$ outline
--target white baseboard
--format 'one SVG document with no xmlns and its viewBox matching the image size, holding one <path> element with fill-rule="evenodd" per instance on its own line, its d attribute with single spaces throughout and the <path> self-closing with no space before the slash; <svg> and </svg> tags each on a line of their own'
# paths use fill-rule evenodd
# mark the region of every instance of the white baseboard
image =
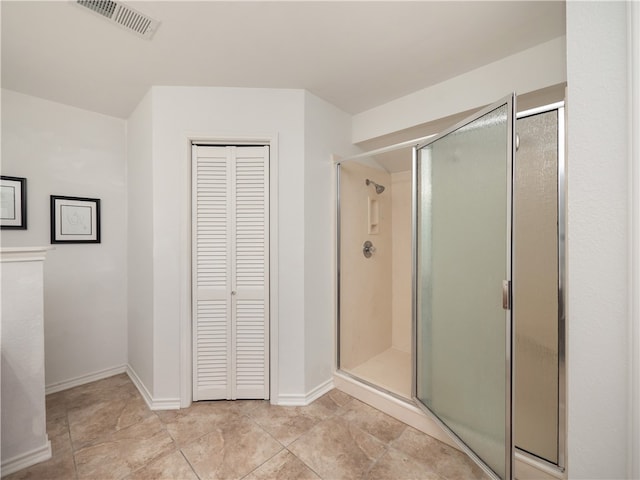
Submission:
<svg viewBox="0 0 640 480">
<path fill-rule="evenodd" d="M 180 409 L 180 398 L 157 399 L 152 396 L 131 365 L 126 365 L 126 373 L 132 381 L 151 410 L 171 410 Z"/>
<path fill-rule="evenodd" d="M 123 373 L 126 371 L 126 365 L 121 365 L 119 366 L 110 368 L 87 374 L 71 379 L 50 384 L 45 387 L 45 393 L 46 395 L 69 389 L 75 387 Z"/>
<path fill-rule="evenodd" d="M 334 388 L 333 379 L 329 379 L 316 387 L 306 394 L 280 394 L 278 397 L 277 405 L 286 406 L 305 406 L 311 403 Z"/>
<path fill-rule="evenodd" d="M 3 477 L 10 474 L 39 463 L 50 459 L 52 455 L 51 444 L 47 436 L 46 444 L 40 447 L 6 460 L 3 460 L 0 469 L 1 474 Z"/>
</svg>

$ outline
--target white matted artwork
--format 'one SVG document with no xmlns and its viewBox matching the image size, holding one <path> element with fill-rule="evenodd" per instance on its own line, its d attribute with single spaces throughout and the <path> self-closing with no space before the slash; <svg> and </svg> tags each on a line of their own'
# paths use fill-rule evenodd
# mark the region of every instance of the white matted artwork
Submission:
<svg viewBox="0 0 640 480">
<path fill-rule="evenodd" d="M 26 179 L 21 177 L 1 176 L 0 185 L 0 228 L 5 229 L 27 229 L 26 189 Z"/>
<path fill-rule="evenodd" d="M 51 195 L 51 243 L 100 243 L 100 199 L 61 196 Z"/>
</svg>

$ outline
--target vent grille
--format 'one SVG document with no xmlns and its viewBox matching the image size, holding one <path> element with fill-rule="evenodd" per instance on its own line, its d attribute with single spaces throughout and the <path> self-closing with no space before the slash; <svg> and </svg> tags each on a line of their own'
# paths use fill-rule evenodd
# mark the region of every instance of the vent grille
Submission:
<svg viewBox="0 0 640 480">
<path fill-rule="evenodd" d="M 106 18 L 123 28 L 145 39 L 150 39 L 158 28 L 160 22 L 151 18 L 120 2 L 109 0 L 77 0 L 77 4 L 88 9 L 93 12 Z"/>
</svg>

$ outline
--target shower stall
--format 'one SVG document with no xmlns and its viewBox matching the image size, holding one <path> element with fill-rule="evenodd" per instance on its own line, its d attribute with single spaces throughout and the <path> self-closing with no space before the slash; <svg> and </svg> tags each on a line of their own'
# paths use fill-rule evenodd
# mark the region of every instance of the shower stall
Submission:
<svg viewBox="0 0 640 480">
<path fill-rule="evenodd" d="M 565 463 L 564 362 L 564 107 L 559 103 L 518 114 L 516 121 L 514 101 L 506 101 L 490 107 L 433 138 L 426 137 L 342 160 L 337 166 L 338 374 L 394 401 L 420 407 L 494 478 L 510 478 L 518 464 L 534 465 L 552 476 L 560 476 Z"/>
</svg>

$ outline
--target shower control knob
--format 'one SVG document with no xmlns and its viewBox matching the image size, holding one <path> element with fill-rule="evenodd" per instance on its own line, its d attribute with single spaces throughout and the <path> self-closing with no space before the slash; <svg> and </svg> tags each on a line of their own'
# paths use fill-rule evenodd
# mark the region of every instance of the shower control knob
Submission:
<svg viewBox="0 0 640 480">
<path fill-rule="evenodd" d="M 364 242 L 363 247 L 363 254 L 365 258 L 369 258 L 375 253 L 376 249 L 376 248 L 372 243 L 372 242 L 368 240 Z"/>
</svg>

